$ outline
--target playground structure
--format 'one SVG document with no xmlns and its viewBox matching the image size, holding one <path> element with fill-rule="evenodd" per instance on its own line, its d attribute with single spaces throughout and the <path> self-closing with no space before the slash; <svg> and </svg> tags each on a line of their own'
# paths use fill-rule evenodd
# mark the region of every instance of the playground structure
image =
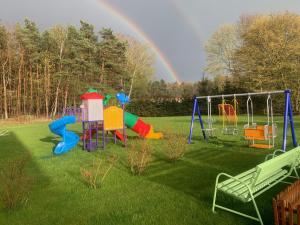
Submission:
<svg viewBox="0 0 300 225">
<path fill-rule="evenodd" d="M 112 138 L 108 134 L 113 134 L 113 138 L 115 145 L 119 139 L 126 147 L 126 142 L 127 138 L 126 133 L 126 127 L 137 133 L 140 137 L 150 139 L 159 139 L 163 137 L 163 134 L 159 132 L 154 132 L 153 126 L 146 123 L 137 116 L 128 112 L 125 112 L 125 106 L 129 101 L 129 97 L 121 92 L 116 95 L 116 99 L 119 101 L 120 107 L 113 105 L 107 105 L 112 97 L 111 95 L 106 95 L 105 97 L 97 93 L 97 90 L 93 89 L 89 89 L 87 92 L 80 96 L 82 103 L 79 109 L 75 107 L 64 108 L 63 113 L 71 116 L 64 116 L 60 119 L 49 124 L 49 127 L 52 132 L 62 137 L 64 139 L 54 148 L 54 154 L 61 155 L 77 145 L 79 138 L 75 133 L 66 130 L 66 125 L 69 124 L 81 121 L 82 125 L 83 134 L 80 139 L 83 141 L 83 149 L 89 151 L 94 151 L 99 147 L 102 139 L 102 148 L 105 148 L 106 143 Z"/>
<path fill-rule="evenodd" d="M 67 152 L 77 145 L 79 141 L 79 136 L 73 132 L 66 129 L 66 125 L 68 124 L 72 124 L 76 122 L 76 117 L 74 116 L 65 116 L 60 119 L 56 120 L 49 124 L 49 128 L 54 134 L 58 135 L 63 138 L 62 141 L 57 144 L 54 149 L 54 154 L 59 155 L 63 154 Z"/>
<path fill-rule="evenodd" d="M 274 140 L 277 135 L 276 132 L 276 125 L 273 120 L 273 112 L 271 95 L 280 94 L 284 94 L 285 103 L 284 112 L 283 122 L 284 124 L 283 129 L 283 133 L 282 150 L 286 150 L 288 123 L 289 120 L 291 130 L 293 145 L 295 147 L 297 146 L 297 142 L 294 127 L 291 98 L 291 94 L 290 90 L 286 90 L 282 91 L 263 92 L 255 93 L 251 93 L 229 94 L 224 95 L 204 96 L 199 96 L 194 98 L 193 108 L 189 134 L 188 143 L 191 143 L 194 125 L 195 115 L 196 113 L 198 115 L 198 119 L 200 124 L 203 137 L 206 140 L 214 134 L 214 128 L 212 124 L 213 119 L 211 113 L 211 103 L 212 99 L 222 98 L 223 99 L 230 97 L 248 97 L 247 102 L 247 107 L 248 123 L 244 127 L 244 137 L 249 143 L 249 147 L 260 148 L 270 148 L 274 147 Z M 267 96 L 267 123 L 262 125 L 254 123 L 253 118 L 253 105 L 251 97 L 254 96 Z M 208 110 L 207 129 L 204 125 L 200 108 L 199 107 L 199 101 L 202 99 L 207 99 Z M 267 141 L 267 144 L 260 144 L 255 142 L 258 141 Z M 222 112 L 223 116 L 224 118 L 224 112 Z M 236 121 L 237 124 L 237 118 Z"/>
<path fill-rule="evenodd" d="M 77 122 L 81 122 L 81 113 L 82 113 L 80 108 L 78 107 L 71 107 L 73 106 L 69 107 L 63 108 L 62 115 L 65 116 L 75 116 L 77 120 Z"/>
<path fill-rule="evenodd" d="M 83 135 L 81 138 L 83 142 L 83 148 L 88 151 L 95 150 L 100 144 L 99 137 L 102 137 L 102 147 L 104 148 L 110 138 L 109 133 L 113 134 L 113 139 L 115 144 L 119 139 L 126 147 L 126 142 L 127 138 L 126 133 L 126 127 L 138 134 L 141 138 L 155 139 L 159 139 L 163 137 L 163 134 L 159 132 L 154 132 L 153 126 L 146 123 L 137 116 L 125 111 L 125 104 L 129 102 L 129 98 L 123 93 L 119 93 L 115 96 L 122 107 L 119 107 L 114 105 L 110 106 L 108 104 L 112 97 L 111 95 L 101 96 L 93 89 L 81 96 L 83 103 L 81 106 L 82 114 L 82 119 Z"/>
</svg>

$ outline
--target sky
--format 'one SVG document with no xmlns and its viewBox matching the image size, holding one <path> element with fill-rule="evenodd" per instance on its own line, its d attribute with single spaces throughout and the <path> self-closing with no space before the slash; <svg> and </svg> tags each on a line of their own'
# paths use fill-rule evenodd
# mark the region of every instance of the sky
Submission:
<svg viewBox="0 0 300 225">
<path fill-rule="evenodd" d="M 294 0 L 183 0 L 53 0 L 49 1 L 43 0 L 0 0 L 0 21 L 8 25 L 12 25 L 18 22 L 22 22 L 26 17 L 34 21 L 42 30 L 57 24 L 72 25 L 78 26 L 80 20 L 84 20 L 94 25 L 96 32 L 103 27 L 111 27 L 115 32 L 130 35 L 149 45 L 156 57 L 156 79 L 162 78 L 168 81 L 189 82 L 200 80 L 205 66 L 205 56 L 204 47 L 205 43 L 219 26 L 230 23 L 236 23 L 243 14 L 269 13 L 289 11 L 300 14 L 300 0 Z"/>
</svg>

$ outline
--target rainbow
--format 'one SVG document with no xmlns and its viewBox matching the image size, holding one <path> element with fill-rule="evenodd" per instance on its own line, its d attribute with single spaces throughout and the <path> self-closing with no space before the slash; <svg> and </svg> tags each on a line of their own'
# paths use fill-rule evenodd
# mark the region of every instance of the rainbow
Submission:
<svg viewBox="0 0 300 225">
<path fill-rule="evenodd" d="M 197 19 L 194 19 L 191 15 L 191 14 L 187 12 L 184 6 L 184 4 L 182 4 L 182 1 L 174 0 L 170 0 L 171 5 L 172 4 L 176 11 L 178 15 L 179 16 L 180 16 L 193 31 L 201 43 L 203 39 L 203 38 L 198 26 L 198 24 L 194 21 L 197 21 Z"/>
<path fill-rule="evenodd" d="M 134 32 L 138 35 L 138 37 L 142 39 L 143 41 L 149 45 L 153 52 L 157 55 L 159 60 L 172 78 L 178 83 L 181 83 L 181 80 L 178 75 L 174 68 L 172 66 L 168 59 L 159 48 L 141 29 L 141 28 L 128 17 L 121 12 L 121 11 L 111 4 L 104 0 L 97 0 L 101 5 L 104 9 L 124 23 Z"/>
</svg>

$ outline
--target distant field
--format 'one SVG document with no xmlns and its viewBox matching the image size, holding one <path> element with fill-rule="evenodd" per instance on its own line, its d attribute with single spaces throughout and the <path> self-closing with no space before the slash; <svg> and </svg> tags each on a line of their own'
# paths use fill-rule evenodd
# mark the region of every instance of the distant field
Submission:
<svg viewBox="0 0 300 225">
<path fill-rule="evenodd" d="M 0 128 L 0 130 L 6 127 L 10 132 L 8 136 L 0 137 L 0 169 L 5 170 L 9 160 L 20 157 L 28 152 L 32 155 L 32 159 L 28 165 L 27 171 L 34 179 L 27 203 L 13 211 L 6 211 L 0 202 L 0 224 L 7 225 L 48 225 L 94 225 L 113 225 L 118 224 L 127 225 L 200 225 L 252 225 L 257 223 L 226 212 L 220 211 L 216 214 L 211 213 L 213 191 L 216 175 L 222 171 L 234 175 L 251 168 L 263 161 L 266 155 L 273 150 L 250 149 L 240 134 L 236 136 L 227 136 L 220 134 L 221 121 L 216 118 L 216 124 L 218 138 L 206 142 L 200 135 L 200 127 L 196 121 L 193 141 L 183 159 L 175 163 L 169 163 L 163 153 L 165 140 L 150 140 L 155 149 L 153 162 L 143 176 L 133 176 L 127 166 L 127 151 L 121 145 L 110 143 L 105 150 L 101 150 L 91 153 L 83 152 L 81 143 L 67 154 L 60 156 L 53 156 L 52 149 L 58 139 L 48 129 L 48 123 L 42 122 L 22 125 L 12 124 Z M 116 166 L 108 176 L 102 188 L 95 190 L 89 189 L 81 179 L 80 168 L 92 163 L 93 159 L 112 154 L 117 154 L 120 158 Z M 170 131 L 188 136 L 190 121 L 190 117 L 163 117 L 159 118 L 143 118 L 152 124 L 157 131 Z M 266 225 L 273 224 L 272 198 L 286 186 L 280 184 L 258 197 L 257 203 Z M 242 210 L 253 212 L 251 204 L 241 204 L 221 195 L 221 200 Z M 279 129 L 278 136 L 276 140 L 277 148 L 281 148 L 282 134 L 282 117 L 274 117 Z M 81 124 L 68 126 L 68 129 L 81 133 Z M 255 117 L 256 123 L 266 123 L 266 116 Z M 295 126 L 297 131 L 300 135 L 300 117 L 296 117 Z M 242 116 L 239 120 L 240 129 L 246 122 L 246 117 Z M 129 132 L 129 139 L 133 139 L 134 133 Z M 292 147 L 289 133 L 288 148 Z"/>
</svg>

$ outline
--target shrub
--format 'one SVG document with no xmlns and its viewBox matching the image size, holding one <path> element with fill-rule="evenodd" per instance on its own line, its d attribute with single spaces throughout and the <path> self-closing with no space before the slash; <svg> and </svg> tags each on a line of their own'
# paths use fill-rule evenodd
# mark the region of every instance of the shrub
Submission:
<svg viewBox="0 0 300 225">
<path fill-rule="evenodd" d="M 167 132 L 165 136 L 166 142 L 165 147 L 165 151 L 164 151 L 169 161 L 176 161 L 183 157 L 187 149 L 188 144 L 187 143 L 187 138 L 181 134 L 168 133 Z"/>
<path fill-rule="evenodd" d="M 105 159 L 94 159 L 92 165 L 87 168 L 82 168 L 80 169 L 81 175 L 83 179 L 88 185 L 90 187 L 94 189 L 100 188 L 103 184 L 105 179 L 108 175 L 111 170 L 115 165 L 118 160 L 117 156 L 116 155 L 112 155 Z"/>
<path fill-rule="evenodd" d="M 128 154 L 128 162 L 131 172 L 135 175 L 141 175 L 149 165 L 151 161 L 152 157 L 152 148 L 148 141 L 147 140 L 144 140 L 140 141 L 136 141 L 131 143 L 129 149 L 130 147 Z"/>
<path fill-rule="evenodd" d="M 3 204 L 6 209 L 12 209 L 22 203 L 26 203 L 28 199 L 28 194 L 31 182 L 31 178 L 25 173 L 25 165 L 29 160 L 29 156 L 28 156 L 22 158 L 16 159 L 8 162 L 6 167 L 0 173 L 1 187 L 2 185 L 1 192 L 1 200 Z"/>
</svg>

